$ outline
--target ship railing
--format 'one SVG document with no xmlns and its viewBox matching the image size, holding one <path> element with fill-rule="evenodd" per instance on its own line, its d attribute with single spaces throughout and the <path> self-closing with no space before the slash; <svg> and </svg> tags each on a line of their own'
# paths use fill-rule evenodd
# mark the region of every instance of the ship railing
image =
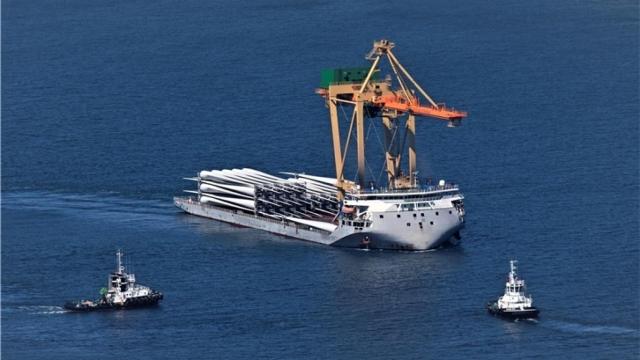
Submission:
<svg viewBox="0 0 640 360">
<path fill-rule="evenodd" d="M 434 185 L 419 186 L 417 187 L 406 189 L 396 189 L 384 187 L 370 188 L 362 189 L 356 192 L 356 194 L 365 194 L 388 193 L 411 193 L 418 192 L 422 193 L 438 191 L 449 190 L 459 190 L 459 185 L 452 183 L 450 184 L 445 184 L 444 186 Z"/>
<path fill-rule="evenodd" d="M 197 201 L 197 198 L 193 196 L 177 196 L 173 199 L 185 200 L 203 207 L 215 208 L 216 211 L 222 211 L 233 214 L 239 214 L 256 217 L 259 216 L 250 212 L 244 212 L 239 210 L 229 209 L 218 207 L 211 206 Z M 283 218 L 282 220 L 278 220 L 264 216 L 260 216 L 261 221 L 266 221 L 271 223 L 284 225 L 295 228 L 299 230 L 304 230 L 308 231 L 321 232 L 319 233 L 325 232 L 330 233 L 328 231 L 307 226 L 303 226 L 294 222 L 289 221 Z"/>
</svg>

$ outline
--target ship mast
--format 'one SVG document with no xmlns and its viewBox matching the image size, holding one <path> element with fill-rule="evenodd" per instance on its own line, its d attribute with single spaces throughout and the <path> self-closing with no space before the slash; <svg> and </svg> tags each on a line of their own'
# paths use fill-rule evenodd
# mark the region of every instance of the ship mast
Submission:
<svg viewBox="0 0 640 360">
<path fill-rule="evenodd" d="M 517 277 L 517 260 L 510 260 L 510 277 L 511 281 L 515 280 Z"/>
<path fill-rule="evenodd" d="M 118 249 L 117 254 L 117 268 L 116 273 L 121 274 L 124 272 L 124 266 L 122 266 L 122 260 L 121 262 L 122 253 L 120 249 Z"/>
<path fill-rule="evenodd" d="M 387 40 L 374 41 L 373 49 L 367 54 L 366 59 L 372 62 L 370 68 L 334 69 L 323 71 L 322 87 L 315 92 L 325 98 L 329 111 L 332 133 L 334 158 L 338 191 L 337 198 L 341 200 L 351 183 L 344 180 L 345 159 L 355 122 L 357 158 L 357 185 L 363 190 L 366 184 L 365 173 L 366 169 L 364 123 L 366 118 L 381 118 L 383 126 L 385 141 L 385 162 L 389 189 L 403 189 L 416 187 L 416 157 L 415 136 L 416 132 L 415 121 L 416 116 L 430 117 L 448 121 L 450 127 L 458 126 L 461 119 L 467 116 L 466 112 L 448 108 L 443 104 L 436 103 L 414 79 L 393 53 L 394 43 Z M 349 131 L 344 147 L 341 142 L 338 115 L 338 105 L 348 105 L 353 107 Z M 401 89 L 392 89 L 390 76 L 380 80 L 378 64 L 386 58 Z M 408 170 L 405 174 L 400 168 L 405 142 L 407 146 Z M 427 105 L 422 105 L 416 91 L 425 99 Z"/>
</svg>

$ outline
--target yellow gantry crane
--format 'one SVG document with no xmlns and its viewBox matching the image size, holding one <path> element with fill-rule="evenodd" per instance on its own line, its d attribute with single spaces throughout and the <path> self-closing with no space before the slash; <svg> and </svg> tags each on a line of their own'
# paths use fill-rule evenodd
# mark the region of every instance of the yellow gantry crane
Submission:
<svg viewBox="0 0 640 360">
<path fill-rule="evenodd" d="M 342 200 L 345 191 L 354 184 L 344 180 L 345 160 L 354 124 L 356 128 L 357 156 L 357 184 L 362 190 L 365 186 L 365 145 L 364 124 L 365 118 L 381 118 L 384 130 L 386 169 L 389 189 L 404 189 L 416 187 L 416 179 L 415 116 L 429 117 L 448 121 L 450 127 L 458 126 L 467 113 L 447 107 L 443 104 L 436 103 L 413 78 L 392 52 L 395 44 L 387 40 L 374 41 L 373 48 L 365 58 L 373 62 L 370 68 L 335 69 L 323 71 L 321 87 L 316 92 L 325 98 L 329 111 L 331 124 L 338 193 L 338 199 Z M 353 109 L 349 131 L 343 148 L 341 142 L 338 113 L 338 104 L 352 105 Z M 403 173 L 400 168 L 402 153 L 398 134 L 404 118 L 404 129 L 408 152 L 408 172 Z M 400 88 L 392 90 L 392 78 L 388 74 L 384 79 L 380 79 L 378 66 L 383 58 L 387 59 Z"/>
</svg>

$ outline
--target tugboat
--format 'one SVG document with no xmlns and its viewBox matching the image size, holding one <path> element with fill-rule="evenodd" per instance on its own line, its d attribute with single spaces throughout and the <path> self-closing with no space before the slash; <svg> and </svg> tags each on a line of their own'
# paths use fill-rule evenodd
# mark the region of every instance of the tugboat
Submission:
<svg viewBox="0 0 640 360">
<path fill-rule="evenodd" d="M 64 308 L 71 311 L 82 312 L 101 310 L 124 309 L 156 305 L 159 301 L 163 299 L 163 294 L 148 287 L 136 284 L 135 274 L 127 273 L 122 263 L 122 253 L 119 249 L 116 254 L 117 260 L 117 270 L 109 275 L 108 288 L 102 288 L 100 292 L 101 297 L 96 300 L 83 300 L 76 302 L 69 302 L 64 305 Z"/>
<path fill-rule="evenodd" d="M 504 295 L 499 298 L 494 302 L 490 302 L 487 306 L 488 312 L 494 315 L 501 316 L 512 319 L 520 319 L 535 318 L 539 315 L 539 310 L 532 306 L 532 297 L 526 295 L 526 290 L 525 281 L 517 277 L 517 260 L 510 260 L 510 272 L 507 279 Z"/>
</svg>

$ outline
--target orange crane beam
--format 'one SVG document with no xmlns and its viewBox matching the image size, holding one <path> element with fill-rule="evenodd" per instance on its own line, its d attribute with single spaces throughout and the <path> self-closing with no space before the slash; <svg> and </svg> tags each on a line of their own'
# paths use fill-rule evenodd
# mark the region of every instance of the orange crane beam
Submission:
<svg viewBox="0 0 640 360">
<path fill-rule="evenodd" d="M 449 121 L 456 120 L 460 120 L 468 115 L 466 112 L 445 107 L 442 103 L 435 106 L 424 106 L 420 105 L 418 99 L 415 97 L 408 99 L 403 96 L 399 96 L 394 94 L 395 95 L 386 95 L 375 97 L 372 102 L 374 105 L 383 109 L 395 110 L 404 113 L 409 113 L 414 115 L 431 117 Z"/>
</svg>

